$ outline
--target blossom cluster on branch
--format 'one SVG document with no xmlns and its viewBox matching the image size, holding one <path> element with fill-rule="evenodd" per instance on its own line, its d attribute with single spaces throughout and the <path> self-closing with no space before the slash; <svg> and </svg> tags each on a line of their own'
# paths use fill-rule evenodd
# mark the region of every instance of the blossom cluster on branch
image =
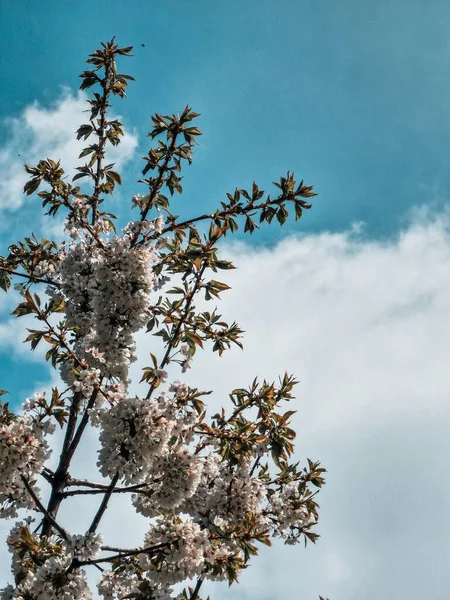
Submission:
<svg viewBox="0 0 450 600">
<path fill-rule="evenodd" d="M 17 516 L 17 510 L 21 508 L 34 509 L 34 503 L 22 482 L 22 477 L 26 477 L 27 481 L 34 482 L 37 476 L 42 470 L 51 453 L 45 435 L 53 432 L 56 426 L 51 420 L 41 421 L 29 416 L 15 416 L 6 409 L 0 416 L 0 470 L 1 474 L 0 483 L 0 517 L 7 518 Z M 38 489 L 33 482 L 33 490 L 38 494 Z"/>
<path fill-rule="evenodd" d="M 145 158 L 142 181 L 148 193 L 133 195 L 132 204 L 141 215 L 117 234 L 112 213 L 100 211 L 103 201 L 121 182 L 121 177 L 105 159 L 107 146 L 120 144 L 122 125 L 107 112 L 115 95 L 123 99 L 130 77 L 117 72 L 116 58 L 130 54 L 131 48 L 120 48 L 113 39 L 89 56 L 90 71 L 83 71 L 81 89 L 97 88 L 89 102 L 90 120 L 78 128 L 77 139 L 90 140 L 79 156 L 86 161 L 69 184 L 60 163 L 49 158 L 26 168 L 31 177 L 24 188 L 28 196 L 37 192 L 50 216 L 66 210 L 65 226 L 71 240 L 60 244 L 33 236 L 10 246 L 8 256 L 0 258 L 0 287 L 7 292 L 14 277 L 22 297 L 13 315 L 33 315 L 40 328 L 28 330 L 32 351 L 42 342 L 49 346 L 45 357 L 59 372 L 66 389 L 53 388 L 49 399 L 44 392 L 26 400 L 17 415 L 1 403 L 0 422 L 0 518 L 18 517 L 20 508 L 34 513 L 15 523 L 7 540 L 12 559 L 13 582 L 0 591 L 1 600 L 60 600 L 92 598 L 87 573 L 99 571 L 97 590 L 104 599 L 167 600 L 176 596 L 172 586 L 194 579 L 197 584 L 178 595 L 183 600 L 197 600 L 203 580 L 235 582 L 261 544 L 269 546 L 276 536 L 289 544 L 318 538 L 313 530 L 318 520 L 317 489 L 323 485 L 323 467 L 309 459 L 304 467 L 292 461 L 295 433 L 289 425 L 294 411 L 282 407 L 293 398 L 294 377 L 285 374 L 277 384 L 265 381 L 232 390 L 228 409 L 209 416 L 204 398 L 211 393 L 168 378 L 167 367 L 178 365 L 183 373 L 191 366 L 197 351 L 209 346 L 220 355 L 233 345 L 242 346 L 238 323 L 227 324 L 215 308 L 206 312 L 195 305 L 200 294 L 211 303 L 229 288 L 215 274 L 235 266 L 219 257 L 219 241 L 244 223 L 244 231 L 252 233 L 260 223 L 285 222 L 291 205 L 297 219 L 311 206 L 312 188 L 296 181 L 290 172 L 277 183 L 274 198 L 253 185 L 251 191 L 237 190 L 213 212 L 184 220 L 171 212 L 169 196 L 181 192 L 181 166 L 192 161 L 192 150 L 201 131 L 191 123 L 198 115 L 188 107 L 178 115 L 154 115 L 150 137 L 158 141 Z M 148 520 L 141 546 L 129 549 L 104 545 L 99 530 L 113 494 L 127 494 L 130 508 Z M 86 533 L 68 531 L 59 520 L 60 504 L 85 494 L 99 496 L 98 508 Z M 72 478 L 71 464 L 89 426 L 98 431 L 98 471 L 107 483 Z M 142 370 L 147 393 L 130 395 L 129 365 L 136 359 L 135 333 L 144 329 L 154 337 L 150 365 Z M 55 469 L 48 468 L 49 441 L 57 423 L 65 433 Z M 38 483 L 48 486 L 48 500 L 44 502 Z M 32 289 L 45 284 L 45 301 Z M 204 222 L 210 225 L 204 232 L 196 228 Z"/>
</svg>

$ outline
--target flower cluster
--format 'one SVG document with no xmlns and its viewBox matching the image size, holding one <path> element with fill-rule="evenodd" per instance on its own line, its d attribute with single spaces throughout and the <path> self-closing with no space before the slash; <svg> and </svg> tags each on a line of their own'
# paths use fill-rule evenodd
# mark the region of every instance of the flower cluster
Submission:
<svg viewBox="0 0 450 600">
<path fill-rule="evenodd" d="M 200 482 L 203 465 L 202 459 L 191 453 L 186 446 L 175 448 L 170 452 L 155 459 L 151 471 L 150 475 L 146 481 L 146 487 L 137 494 L 133 494 L 133 503 L 137 511 L 148 517 L 156 516 L 161 512 L 170 513 L 178 508 L 187 499 L 193 496 Z"/>
<path fill-rule="evenodd" d="M 82 240 L 78 243 L 72 243 L 63 254 L 59 263 L 59 278 L 62 288 L 56 291 L 49 289 L 50 294 L 57 298 L 63 297 L 65 301 L 66 322 L 75 332 L 74 350 L 78 358 L 85 360 L 91 367 L 99 369 L 102 376 L 117 378 L 123 382 L 127 381 L 129 363 L 134 360 L 135 343 L 132 335 L 146 324 L 150 315 L 149 298 L 155 284 L 155 278 L 152 266 L 156 256 L 153 246 L 147 244 L 132 248 L 130 235 L 123 235 L 110 240 L 103 240 L 101 245 Z"/>
<path fill-rule="evenodd" d="M 97 586 L 99 594 L 106 600 L 121 600 L 125 598 L 133 598 L 136 600 L 170 600 L 173 598 L 172 593 L 172 588 L 167 584 L 157 584 L 146 578 L 138 564 L 137 560 L 128 561 L 124 560 L 121 565 L 113 570 L 103 572 L 100 581 Z"/>
<path fill-rule="evenodd" d="M 124 399 L 108 409 L 101 409 L 92 412 L 92 423 L 100 428 L 100 441 L 101 447 L 99 453 L 98 466 L 103 477 L 112 476 L 117 472 L 126 483 L 138 483 L 144 480 L 152 469 L 156 457 L 161 457 L 168 452 L 169 442 L 174 435 L 178 435 L 185 429 L 191 426 L 193 418 L 191 412 L 179 408 L 176 403 L 165 395 L 160 395 L 158 399 L 150 401 L 137 398 L 128 398 Z"/>
<path fill-rule="evenodd" d="M 99 386 L 100 382 L 100 369 L 84 369 L 77 373 L 70 370 L 67 374 L 67 379 L 71 378 L 72 389 L 76 392 L 80 393 L 84 398 L 89 398 L 93 392 L 95 388 Z"/>
<path fill-rule="evenodd" d="M 13 572 L 16 582 L 16 587 L 10 585 L 3 589 L 0 596 L 1 600 L 23 600 L 27 598 L 35 598 L 41 600 L 67 600 L 73 598 L 84 600 L 90 600 L 92 596 L 87 583 L 85 570 L 78 568 L 71 569 L 73 555 L 71 551 L 66 552 L 62 545 L 46 540 L 40 540 L 31 534 L 27 525 L 22 523 L 16 523 L 8 537 L 8 545 L 12 556 Z"/>
<path fill-rule="evenodd" d="M 191 520 L 184 520 L 177 518 L 172 521 L 160 519 L 156 521 L 146 536 L 144 545 L 146 548 L 163 546 L 163 550 L 154 555 L 147 553 L 139 554 L 139 564 L 143 571 L 147 571 L 152 581 L 163 584 L 174 584 L 200 575 L 204 572 L 210 549 L 209 536 L 207 530 L 201 528 L 199 524 Z"/>
<path fill-rule="evenodd" d="M 78 600 L 91 600 L 92 596 L 86 578 L 86 572 L 82 569 L 76 569 L 71 572 L 67 572 L 68 562 L 66 557 L 52 556 L 43 564 L 37 568 L 35 572 L 31 571 L 27 572 L 24 578 L 17 587 L 7 586 L 1 593 L 0 600 L 24 600 L 30 598 L 42 600 L 68 600 L 74 598 Z"/>
<path fill-rule="evenodd" d="M 294 544 L 298 542 L 303 528 L 316 522 L 317 517 L 306 508 L 304 496 L 300 493 L 298 483 L 291 482 L 282 487 L 281 491 L 273 493 L 270 497 L 270 505 L 272 513 L 275 518 L 272 520 L 273 534 L 284 539 L 286 544 Z"/>
<path fill-rule="evenodd" d="M 251 464 L 247 459 L 234 469 L 230 468 L 217 453 L 212 453 L 205 459 L 201 481 L 193 495 L 185 501 L 183 510 L 202 522 L 206 526 L 220 522 L 234 526 L 238 526 L 251 515 L 258 515 L 262 525 L 263 517 L 261 511 L 261 504 L 266 497 L 266 488 L 259 478 L 250 476 Z"/>
<path fill-rule="evenodd" d="M 39 393 L 25 400 L 23 416 L 14 415 L 0 402 L 0 516 L 11 517 L 23 508 L 39 512 L 39 522 L 32 533 L 29 519 L 15 525 L 8 538 L 14 584 L 0 590 L 0 600 L 90 600 L 86 569 L 99 569 L 98 593 L 106 600 L 174 600 L 172 586 L 197 578 L 195 589 L 178 595 L 177 600 L 197 600 L 203 579 L 236 581 L 260 543 L 269 544 L 271 534 L 293 544 L 303 535 L 315 540 L 308 528 L 317 521 L 316 505 L 307 485 L 322 486 L 321 469 L 313 462 L 301 472 L 291 462 L 295 432 L 287 426 L 294 411 L 278 414 L 280 402 L 290 399 L 295 379 L 286 374 L 278 386 L 254 382 L 248 390 L 238 388 L 229 395 L 234 407 L 228 419 L 224 408 L 207 422 L 203 397 L 209 393 L 176 381 L 161 393 L 175 363 L 183 373 L 190 369 L 196 350 L 210 344 L 219 355 L 234 343 L 241 347 L 239 325 L 224 323 L 216 310 L 202 310 L 196 301 L 200 294 L 213 303 L 229 286 L 208 276 L 235 266 L 218 256 L 222 237 L 237 230 L 239 219 L 245 219 L 244 231 L 252 232 L 259 222 L 286 221 L 288 202 L 294 202 L 296 219 L 308 207 L 313 187 L 296 183 L 291 173 L 281 179 L 274 199 L 253 184 L 251 193 L 239 188 L 215 211 L 183 220 L 173 213 L 168 193 L 181 192 L 181 164 L 192 162 L 192 149 L 201 130 L 189 124 L 198 115 L 187 106 L 180 115 L 154 115 L 150 138 L 160 138 L 144 159 L 143 178 L 148 194 L 134 196 L 131 203 L 140 210 L 140 219 L 128 223 L 117 236 L 112 214 L 99 209 L 122 179 L 112 164 L 104 164 L 108 143 L 115 147 L 123 134 L 122 124 L 108 113 L 113 96 L 124 97 L 129 76 L 117 72 L 115 57 L 129 54 L 132 48 L 119 48 L 113 39 L 88 57 L 92 70 L 83 70 L 81 89 L 97 88 L 89 102 L 90 117 L 77 130 L 77 139 L 90 140 L 79 156 L 86 159 L 69 184 L 59 163 L 48 159 L 25 169 L 32 176 L 23 189 L 30 196 L 44 183 L 47 187 L 38 194 L 51 215 L 68 208 L 65 229 L 71 239 L 60 244 L 32 236 L 10 247 L 9 257 L 0 257 L 0 287 L 7 291 L 16 275 L 26 279 L 16 287 L 23 299 L 14 312 L 15 316 L 34 315 L 42 329 L 30 329 L 27 339 L 33 350 L 44 340 L 50 347 L 45 358 L 59 368 L 66 390 L 52 389 L 51 400 Z M 115 493 L 130 494 L 133 507 L 149 521 L 139 549 L 105 545 L 97 531 Z M 129 365 L 136 360 L 135 334 L 146 326 L 164 345 L 161 355 L 151 353 L 152 366 L 145 367 L 142 379 L 150 385 L 146 399 L 129 397 Z M 73 461 L 90 425 L 99 429 L 98 468 L 111 485 L 76 477 Z M 86 495 L 99 501 L 86 535 L 68 533 L 61 522 L 61 503 Z M 63 428 L 60 454 L 54 468 L 43 466 L 51 453 L 45 435 L 54 431 L 54 420 Z M 37 496 L 36 480 L 40 476 L 50 487 L 46 506 Z M 47 284 L 45 301 L 30 290 L 41 283 Z M 179 286 L 165 288 L 171 278 L 178 280 Z"/>
<path fill-rule="evenodd" d="M 17 509 L 22 508 L 34 508 L 34 503 L 23 482 L 22 477 L 26 479 L 36 492 L 37 488 L 31 483 L 42 469 L 45 462 L 51 454 L 45 435 L 53 432 L 54 425 L 50 420 L 39 421 L 29 416 L 17 416 L 0 422 L 0 517 L 4 518 L 17 516 Z"/>
<path fill-rule="evenodd" d="M 125 235 L 132 237 L 138 232 L 143 233 L 151 233 L 149 232 L 162 233 L 164 226 L 164 220 L 161 215 L 153 220 L 146 220 L 140 221 L 130 222 L 124 227 L 123 231 Z"/>
<path fill-rule="evenodd" d="M 70 535 L 65 544 L 68 551 L 75 557 L 80 560 L 88 560 L 95 557 L 98 552 L 100 551 L 102 542 L 102 536 L 94 533 L 87 533 L 84 535 L 78 534 L 74 535 Z"/>
</svg>

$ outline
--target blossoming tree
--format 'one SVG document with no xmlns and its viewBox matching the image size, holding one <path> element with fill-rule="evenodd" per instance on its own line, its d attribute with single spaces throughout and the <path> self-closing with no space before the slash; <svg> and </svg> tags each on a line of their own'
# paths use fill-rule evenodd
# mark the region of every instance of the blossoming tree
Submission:
<svg viewBox="0 0 450 600">
<path fill-rule="evenodd" d="M 97 570 L 99 595 L 106 599 L 126 598 L 164 600 L 174 596 L 196 600 L 206 579 L 235 582 L 261 544 L 269 545 L 277 536 L 289 544 L 317 539 L 313 529 L 318 517 L 315 495 L 324 482 L 321 465 L 308 460 L 304 468 L 292 461 L 294 433 L 289 424 L 293 411 L 283 412 L 283 404 L 291 399 L 295 378 L 286 374 L 276 383 L 253 381 L 249 388 L 231 390 L 229 408 L 209 417 L 204 400 L 207 393 L 177 380 L 169 382 L 166 368 L 190 369 L 196 350 L 209 346 L 220 354 L 233 345 L 241 346 L 241 328 L 225 323 L 216 308 L 199 310 L 198 297 L 214 303 L 229 286 L 214 278 L 217 271 L 235 268 L 219 256 L 219 241 L 242 225 L 251 234 L 261 222 L 284 224 L 291 205 L 298 220 L 314 195 L 311 186 L 296 183 L 292 174 L 280 178 L 273 198 L 254 185 L 250 191 L 237 190 L 213 212 L 183 220 L 170 211 L 170 196 L 182 192 L 180 171 L 185 163 L 191 163 L 193 147 L 201 131 L 191 123 L 198 115 L 188 107 L 176 116 L 154 115 L 150 137 L 158 143 L 145 155 L 142 181 L 146 191 L 131 198 L 140 216 L 117 233 L 112 213 L 102 211 L 104 201 L 122 181 L 113 164 L 104 164 L 107 146 L 120 144 L 123 126 L 107 112 L 114 95 L 123 99 L 130 76 L 118 73 L 115 58 L 129 55 L 132 47 L 120 48 L 113 39 L 89 56 L 90 70 L 83 71 L 81 89 L 92 89 L 89 120 L 77 130 L 77 139 L 89 140 L 79 157 L 85 160 L 69 184 L 60 163 L 48 158 L 25 168 L 30 177 L 23 190 L 29 195 L 37 192 L 51 216 L 65 210 L 65 229 L 71 241 L 58 243 L 33 236 L 10 246 L 8 255 L 0 258 L 0 287 L 7 292 L 14 278 L 22 297 L 13 315 L 33 315 L 38 324 L 26 337 L 33 351 L 39 344 L 48 344 L 46 358 L 59 373 L 64 385 L 26 399 L 21 410 L 14 414 L 6 403 L 0 404 L 0 517 L 19 518 L 6 540 L 12 557 L 12 579 L 0 594 L 3 599 L 90 599 L 89 571 Z M 130 508 L 147 518 L 147 531 L 139 547 L 132 549 L 103 545 L 101 531 L 102 519 L 113 494 L 128 494 Z M 71 477 L 71 464 L 90 426 L 98 431 L 100 449 L 98 455 L 99 482 Z M 129 395 L 129 364 L 136 359 L 134 334 L 144 328 L 152 336 L 151 364 L 142 371 L 148 389 L 144 398 Z M 82 494 L 99 498 L 87 532 L 68 531 L 58 518 L 61 505 Z M 63 435 L 56 468 L 49 469 L 50 437 L 58 426 Z M 35 290 L 44 285 L 40 297 Z"/>
</svg>

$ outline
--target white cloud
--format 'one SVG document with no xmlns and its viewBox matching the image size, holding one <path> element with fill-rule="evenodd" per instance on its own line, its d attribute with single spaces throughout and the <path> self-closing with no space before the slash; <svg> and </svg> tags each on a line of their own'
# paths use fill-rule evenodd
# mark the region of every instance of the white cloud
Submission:
<svg viewBox="0 0 450 600">
<path fill-rule="evenodd" d="M 447 364 L 450 333 L 450 237 L 446 215 L 427 222 L 418 218 L 395 241 L 365 241 L 354 228 L 350 233 L 310 235 L 287 239 L 274 249 L 256 250 L 239 244 L 227 248 L 238 269 L 226 275 L 233 289 L 226 294 L 220 307 L 225 316 L 237 319 L 246 332 L 244 353 L 236 349 L 220 358 L 207 352 L 199 354 L 188 380 L 197 386 L 216 390 L 214 403 L 224 403 L 231 388 L 248 385 L 256 375 L 272 379 L 287 370 L 298 375 L 295 427 L 298 433 L 297 459 L 321 459 L 328 470 L 327 485 L 320 495 L 321 515 L 319 544 L 306 548 L 277 546 L 264 552 L 242 576 L 239 588 L 213 585 L 207 589 L 216 597 L 270 598 L 317 598 L 319 593 L 334 600 L 341 598 L 398 598 L 445 600 L 450 583 L 448 541 L 450 534 L 448 460 L 450 456 L 450 371 Z M 108 538 L 116 528 L 120 544 L 143 537 L 142 525 L 126 509 L 126 499 L 118 498 L 107 518 Z M 139 336 L 140 359 L 132 370 L 136 378 L 157 338 Z M 80 456 L 79 465 L 95 464 L 95 442 L 90 437 Z M 74 524 L 92 513 L 80 505 L 65 514 Z M 6 558 L 6 551 L 0 547 L 1 556 Z"/>
<path fill-rule="evenodd" d="M 13 359 L 24 358 L 28 361 L 36 361 L 43 362 L 45 353 L 43 344 L 40 344 L 34 352 L 30 354 L 30 345 L 22 343 L 28 335 L 26 327 L 37 329 L 36 323 L 32 316 L 22 317 L 21 320 L 14 318 L 9 319 L 5 322 L 0 324 L 0 350 L 11 352 Z"/>
<path fill-rule="evenodd" d="M 23 186 L 28 177 L 23 168 L 24 163 L 34 166 L 42 158 L 51 158 L 61 161 L 62 166 L 70 177 L 74 174 L 74 165 L 81 164 L 78 160 L 78 155 L 87 142 L 77 141 L 74 134 L 78 127 L 87 120 L 86 110 L 88 106 L 86 102 L 87 95 L 83 92 L 74 93 L 66 87 L 58 99 L 49 107 L 41 106 L 36 102 L 26 107 L 18 117 L 6 120 L 9 137 L 0 151 L 0 209 L 17 210 L 24 203 Z M 137 144 L 137 138 L 134 132 L 127 131 L 119 146 L 108 149 L 108 157 L 119 168 L 132 157 Z"/>
<path fill-rule="evenodd" d="M 258 250 L 236 245 L 228 252 L 239 269 L 229 273 L 228 282 L 232 287 L 220 307 L 226 317 L 235 318 L 246 331 L 243 353 L 235 349 L 221 358 L 207 353 L 199 357 L 188 379 L 200 388 L 217 390 L 215 402 L 224 402 L 230 388 L 248 385 L 256 375 L 273 380 L 287 369 L 299 378 L 294 424 L 298 434 L 297 459 L 320 459 L 329 472 L 320 500 L 322 515 L 319 531 L 322 536 L 316 547 L 283 547 L 269 549 L 244 573 L 239 590 L 222 588 L 220 596 L 239 594 L 248 597 L 317 598 L 319 593 L 332 599 L 345 598 L 444 598 L 450 583 L 448 543 L 450 528 L 447 506 L 450 496 L 450 479 L 447 466 L 450 453 L 450 371 L 447 364 L 450 333 L 450 239 L 447 216 L 424 222 L 418 212 L 414 222 L 395 241 L 364 241 L 353 228 L 349 233 L 312 235 L 285 240 L 273 250 Z"/>
</svg>

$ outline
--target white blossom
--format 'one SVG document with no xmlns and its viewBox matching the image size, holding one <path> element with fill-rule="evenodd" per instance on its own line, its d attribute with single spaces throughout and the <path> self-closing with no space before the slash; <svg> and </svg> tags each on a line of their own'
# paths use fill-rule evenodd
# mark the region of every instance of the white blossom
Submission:
<svg viewBox="0 0 450 600">
<path fill-rule="evenodd" d="M 133 334 L 147 324 L 150 315 L 149 298 L 155 284 L 155 278 L 152 267 L 156 256 L 152 245 L 130 246 L 131 236 L 125 235 L 111 240 L 103 240 L 101 246 L 82 240 L 69 246 L 68 250 L 61 253 L 58 269 L 61 290 L 48 290 L 52 296 L 60 298 L 62 293 L 65 300 L 65 313 L 67 322 L 75 331 L 73 350 L 79 359 L 84 359 L 91 367 L 100 369 L 102 375 L 109 378 L 114 377 L 127 382 L 129 364 L 135 359 L 135 345 Z M 68 371 L 67 367 L 61 371 L 64 379 L 70 383 L 67 379 Z"/>
<path fill-rule="evenodd" d="M 87 533 L 83 535 L 78 534 L 74 535 L 69 535 L 69 539 L 66 541 L 65 545 L 67 549 L 72 555 L 80 560 L 88 560 L 94 558 L 100 550 L 102 543 L 102 536 L 94 533 Z"/>
<path fill-rule="evenodd" d="M 156 400 L 149 401 L 136 398 L 130 398 L 124 399 L 111 408 L 102 409 L 92 414 L 93 424 L 99 426 L 101 448 L 99 452 L 98 466 L 103 477 L 112 476 L 118 471 L 122 479 L 127 483 L 138 483 L 144 478 L 151 467 L 155 457 L 163 455 L 166 451 L 175 423 L 169 401 L 163 395 Z"/>
<path fill-rule="evenodd" d="M 71 572 L 67 572 L 70 560 L 63 556 L 51 556 L 41 565 L 36 567 L 35 571 L 29 570 L 16 588 L 9 586 L 6 590 L 6 594 L 3 598 L 22 600 L 27 600 L 31 598 L 43 600 L 90 600 L 92 597 L 86 578 L 86 572 L 82 569 L 75 569 Z"/>
<path fill-rule="evenodd" d="M 188 447 L 182 447 L 155 459 L 152 467 L 151 478 L 146 487 L 138 493 L 133 495 L 133 503 L 139 513 L 150 517 L 155 516 L 161 512 L 167 513 L 178 508 L 182 502 L 194 494 L 200 482 L 203 464 L 201 458 L 189 452 Z"/>
<path fill-rule="evenodd" d="M 72 550 L 64 547 L 49 540 L 39 540 L 31 535 L 28 527 L 29 519 L 24 523 L 17 522 L 8 536 L 8 546 L 12 556 L 12 570 L 16 580 L 16 587 L 8 586 L 3 590 L 2 600 L 10 599 L 27 600 L 34 598 L 41 600 L 71 600 L 75 598 L 82 600 L 90 600 L 92 596 L 87 583 L 85 570 L 78 568 L 70 569 L 74 555 Z"/>
<path fill-rule="evenodd" d="M 144 547 L 147 548 L 167 543 L 168 546 L 161 555 L 157 555 L 156 560 L 147 553 L 139 555 L 139 564 L 144 571 L 148 571 L 149 577 L 155 582 L 170 585 L 198 576 L 205 570 L 210 547 L 207 530 L 201 528 L 195 521 L 178 519 L 171 522 L 161 519 L 157 519 L 145 538 Z"/>
<path fill-rule="evenodd" d="M 282 487 L 281 492 L 276 492 L 270 496 L 270 506 L 273 513 L 276 517 L 276 521 L 272 522 L 273 534 L 284 539 L 286 544 L 294 544 L 298 542 L 300 538 L 299 531 L 304 527 L 316 522 L 316 517 L 307 510 L 303 498 L 298 489 L 298 483 L 291 482 Z"/>
<path fill-rule="evenodd" d="M 142 575 L 141 570 L 137 564 L 124 562 L 120 567 L 112 571 L 104 571 L 97 586 L 99 594 L 106 600 L 121 600 L 131 595 L 137 600 L 168 600 L 172 598 L 172 588 L 168 585 L 157 584 Z"/>
<path fill-rule="evenodd" d="M 82 369 L 77 377 L 73 379 L 72 386 L 73 390 L 80 393 L 86 398 L 90 397 L 94 390 L 100 383 L 100 369 Z"/>
<path fill-rule="evenodd" d="M 258 515 L 262 525 L 264 521 L 261 506 L 266 496 L 266 490 L 262 481 L 256 477 L 250 477 L 251 461 L 244 461 L 234 469 L 230 469 L 227 463 L 223 463 L 221 458 L 217 453 L 212 453 L 205 459 L 201 481 L 195 493 L 183 504 L 183 510 L 200 520 L 207 526 L 216 523 L 218 518 L 222 522 L 235 526 L 240 524 L 250 515 Z"/>
<path fill-rule="evenodd" d="M 187 344 L 183 344 L 180 349 L 180 353 L 185 356 L 185 359 L 184 359 L 181 364 L 183 374 L 184 373 L 189 369 L 191 368 L 193 359 L 193 356 L 191 348 Z"/>
<path fill-rule="evenodd" d="M 53 431 L 53 424 L 48 421 L 44 423 L 36 420 L 29 416 L 18 416 L 7 422 L 0 423 L 0 517 L 4 518 L 17 516 L 17 508 L 34 508 L 34 502 L 24 485 L 21 476 L 27 479 L 30 483 L 43 468 L 45 461 L 49 458 L 51 451 L 45 438 L 45 433 Z M 35 492 L 38 493 L 38 487 L 32 486 Z"/>
</svg>

